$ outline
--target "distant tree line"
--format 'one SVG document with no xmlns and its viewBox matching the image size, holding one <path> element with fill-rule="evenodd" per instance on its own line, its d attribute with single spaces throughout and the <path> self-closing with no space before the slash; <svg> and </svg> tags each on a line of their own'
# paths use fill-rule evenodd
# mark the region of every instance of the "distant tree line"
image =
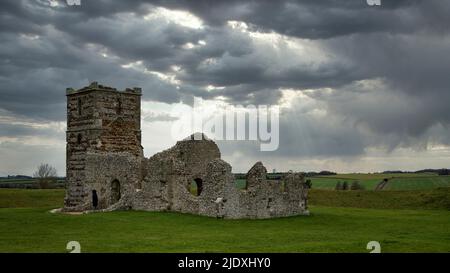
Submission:
<svg viewBox="0 0 450 273">
<path fill-rule="evenodd" d="M 10 179 L 31 179 L 34 177 L 23 175 L 8 175 L 7 177 L 3 177 L 1 178 Z"/>
<path fill-rule="evenodd" d="M 450 169 L 442 168 L 444 169 L 426 169 L 415 171 L 402 171 L 398 170 L 394 171 L 393 170 L 381 172 L 385 174 L 402 173 L 435 173 L 439 175 L 450 175 Z"/>
<path fill-rule="evenodd" d="M 315 172 L 308 172 L 304 174 L 308 177 L 319 176 L 325 176 L 334 175 L 338 174 L 335 172 L 329 171 L 323 170 L 325 171 Z"/>
</svg>

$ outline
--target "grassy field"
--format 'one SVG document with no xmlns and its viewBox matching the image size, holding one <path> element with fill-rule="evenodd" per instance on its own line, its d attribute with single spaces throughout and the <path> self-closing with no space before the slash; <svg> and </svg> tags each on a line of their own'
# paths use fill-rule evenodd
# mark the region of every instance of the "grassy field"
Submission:
<svg viewBox="0 0 450 273">
<path fill-rule="evenodd" d="M 446 210 L 450 211 L 450 187 L 438 188 L 432 190 L 394 191 L 334 191 L 319 189 L 312 189 L 309 194 L 309 203 L 313 205 L 336 207 L 372 208 L 375 209 L 433 209 Z"/>
<path fill-rule="evenodd" d="M 389 182 L 384 190 L 425 190 L 440 187 L 450 187 L 450 176 L 440 176 L 434 173 L 424 173 L 420 174 L 408 173 L 401 173 L 395 174 L 342 174 L 326 176 L 318 176 L 309 178 L 313 184 L 313 188 L 320 189 L 334 189 L 337 183 L 347 181 L 350 185 L 353 181 L 357 181 L 364 186 L 366 190 L 373 190 L 379 182 L 385 178 L 389 178 Z"/>
<path fill-rule="evenodd" d="M 326 176 L 318 176 L 307 178 L 312 181 L 314 189 L 334 189 L 337 183 L 339 182 L 343 183 L 345 180 L 349 185 L 354 181 L 360 182 L 366 190 L 373 190 L 379 182 L 386 178 L 390 180 L 384 190 L 426 190 L 441 187 L 450 187 L 450 176 L 440 176 L 435 173 L 403 173 L 381 174 L 361 174 L 353 173 L 351 174 L 341 174 Z M 31 184 L 36 183 L 36 179 L 0 179 L 0 184 Z M 245 188 L 246 183 L 245 179 L 236 179 L 236 187 L 241 188 Z M 58 183 L 64 183 L 64 179 L 58 179 Z"/>
<path fill-rule="evenodd" d="M 38 189 L 29 190 L 21 189 L 0 189 L 0 208 L 25 208 L 48 207 L 59 207 L 63 206 L 63 202 L 64 196 L 65 191 L 61 189 L 48 189 L 44 190 Z"/>
<path fill-rule="evenodd" d="M 185 214 L 131 211 L 80 215 L 50 214 L 48 209 L 61 206 L 64 190 L 34 190 L 0 189 L 0 252 L 66 252 L 65 247 L 68 241 L 75 240 L 80 242 L 83 252 L 367 252 L 366 243 L 373 240 L 381 242 L 382 252 L 450 252 L 450 212 L 445 210 L 407 210 L 350 208 L 319 206 L 331 197 L 323 194 L 334 194 L 335 200 L 353 200 L 345 205 L 361 205 L 361 200 L 355 200 L 341 194 L 357 194 L 358 192 L 342 192 L 319 190 L 311 190 L 311 216 L 303 216 L 264 220 L 222 220 Z M 369 203 L 371 207 L 377 207 L 383 203 L 381 194 L 394 192 L 381 192 L 361 191 L 360 194 L 367 193 L 375 194 Z M 442 193 L 433 193 L 448 199 L 448 190 Z M 368 200 L 366 195 L 362 200 Z"/>
</svg>

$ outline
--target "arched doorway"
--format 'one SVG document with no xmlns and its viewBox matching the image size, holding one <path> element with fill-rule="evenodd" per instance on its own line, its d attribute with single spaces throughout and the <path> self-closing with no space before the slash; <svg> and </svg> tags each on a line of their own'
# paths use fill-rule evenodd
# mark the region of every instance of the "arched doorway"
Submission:
<svg viewBox="0 0 450 273">
<path fill-rule="evenodd" d="M 197 191 L 196 189 L 196 194 L 198 197 L 201 193 L 203 189 L 203 183 L 202 179 L 198 178 L 197 178 L 195 179 L 194 180 L 194 181 L 196 185 Z"/>
<path fill-rule="evenodd" d="M 98 197 L 97 192 L 96 190 L 92 190 L 92 205 L 94 209 L 97 209 L 98 205 Z"/>
<path fill-rule="evenodd" d="M 120 200 L 121 196 L 120 182 L 116 179 L 117 180 L 113 180 L 111 184 L 111 204 L 117 203 Z"/>
</svg>

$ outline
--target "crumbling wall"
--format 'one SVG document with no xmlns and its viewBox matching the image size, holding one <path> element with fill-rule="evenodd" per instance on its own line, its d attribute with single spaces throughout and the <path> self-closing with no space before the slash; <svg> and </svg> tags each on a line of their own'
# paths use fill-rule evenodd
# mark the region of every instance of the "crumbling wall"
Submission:
<svg viewBox="0 0 450 273">
<path fill-rule="evenodd" d="M 247 188 L 243 190 L 236 188 L 231 166 L 220 158 L 220 153 L 215 143 L 209 140 L 188 140 L 178 141 L 174 147 L 153 156 L 145 162 L 145 176 L 142 189 L 134 198 L 133 208 L 155 211 L 168 210 L 221 218 L 269 218 L 304 214 L 308 213 L 304 199 L 307 188 L 302 174 L 294 173 L 289 173 L 283 181 L 266 180 L 267 171 L 261 162 L 257 162 L 249 171 L 247 175 Z M 202 190 L 198 196 L 193 195 L 188 189 L 195 178 L 200 178 L 202 182 Z"/>
<path fill-rule="evenodd" d="M 119 201 L 114 199 L 112 193 L 113 187 L 112 182 L 119 183 L 119 187 L 120 197 L 129 196 L 135 193 L 137 187 L 141 179 L 140 169 L 141 165 L 141 158 L 136 157 L 127 153 L 118 154 L 88 154 L 86 161 L 87 165 L 86 170 L 85 190 L 88 197 L 86 203 L 90 204 L 92 210 L 92 191 L 96 190 L 98 198 L 98 209 L 104 209 L 113 205 Z"/>
<path fill-rule="evenodd" d="M 204 182 L 206 177 L 207 165 L 209 161 L 220 158 L 220 152 L 216 144 L 210 140 L 194 140 L 190 138 L 182 141 L 178 141 L 174 147 L 156 154 L 144 162 L 144 170 L 145 176 L 142 183 L 142 192 L 139 192 L 133 202 L 135 208 L 149 210 L 170 210 L 188 213 L 198 213 L 199 209 L 199 196 L 195 196 L 191 194 L 189 188 L 195 179 L 200 179 L 203 183 L 203 190 L 205 186 Z"/>
<path fill-rule="evenodd" d="M 198 214 L 212 217 L 223 218 L 230 218 L 229 216 L 235 213 L 238 205 L 237 192 L 238 191 L 234 183 L 234 178 L 231 165 L 221 159 L 216 159 L 208 162 L 203 191 L 199 197 L 199 209 Z"/>
</svg>

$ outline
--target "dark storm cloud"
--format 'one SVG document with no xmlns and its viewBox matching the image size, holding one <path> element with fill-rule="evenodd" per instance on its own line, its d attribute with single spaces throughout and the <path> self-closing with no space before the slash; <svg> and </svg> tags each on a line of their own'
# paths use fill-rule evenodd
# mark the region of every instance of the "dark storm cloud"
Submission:
<svg viewBox="0 0 450 273">
<path fill-rule="evenodd" d="M 304 38 L 319 39 L 359 33 L 381 32 L 398 33 L 409 33 L 422 30 L 441 32 L 448 32 L 450 5 L 447 1 L 433 0 L 429 1 L 411 0 L 382 0 L 382 7 L 376 8 L 367 5 L 366 0 L 356 0 L 344 1 L 328 0 L 318 1 L 314 0 L 294 1 L 273 1 L 269 0 L 251 1 L 209 1 L 205 0 L 195 1 L 166 1 L 162 0 L 155 3 L 171 8 L 186 9 L 213 25 L 221 25 L 230 20 L 243 21 L 252 24 L 255 29 L 266 31 L 272 31 L 291 36 L 296 36 Z"/>
<path fill-rule="evenodd" d="M 450 25 L 450 1 L 382 1 L 382 7 L 369 7 L 364 0 L 342 1 L 103 1 L 83 1 L 80 7 L 68 7 L 63 0 L 54 8 L 46 1 L 8 0 L 1 3 L 0 20 L 0 107 L 15 115 L 39 120 L 63 121 L 65 117 L 65 87 L 79 88 L 94 80 L 120 88 L 139 86 L 144 89 L 144 99 L 169 103 L 182 101 L 191 104 L 194 95 L 211 100 L 220 97 L 234 104 L 277 104 L 282 98 L 282 89 L 317 90 L 306 94 L 314 101 L 317 110 L 326 111 L 323 116 L 303 115 L 295 110 L 303 106 L 295 102 L 282 119 L 279 155 L 355 155 L 364 153 L 365 148 L 377 145 L 386 146 L 390 149 L 404 145 L 414 146 L 429 140 L 445 143 L 450 121 L 449 101 L 450 41 L 448 29 Z M 171 10 L 187 11 L 204 21 L 201 27 L 187 27 L 164 17 L 143 18 L 161 7 Z M 247 30 L 232 29 L 228 24 L 229 20 L 246 22 Z M 304 44 L 306 51 L 289 48 L 285 39 Z M 3 127 L 12 135 L 25 133 L 24 128 Z M 365 81 L 377 81 L 376 85 L 369 87 L 360 85 Z M 255 39 L 248 32 L 258 32 L 262 37 Z M 272 41 L 264 35 L 280 37 L 279 41 Z M 207 91 L 206 86 L 218 87 Z"/>
<path fill-rule="evenodd" d="M 39 136 L 37 137 L 54 138 L 58 138 L 61 140 L 65 140 L 58 131 L 53 128 L 34 127 L 30 125 L 20 124 L 13 125 L 11 124 L 4 124 L 0 123 L 0 137 L 22 138 L 23 137 L 34 137 Z"/>
<path fill-rule="evenodd" d="M 401 35 L 395 36 L 387 34 L 356 35 L 349 39 L 339 38 L 330 40 L 326 42 L 330 48 L 349 59 L 369 78 L 378 78 L 384 83 L 380 86 L 367 88 L 355 83 L 338 89 L 335 96 L 320 98 L 327 101 L 330 111 L 341 114 L 365 124 L 371 129 L 379 134 L 388 134 L 392 133 L 406 136 L 420 136 L 433 126 L 439 124 L 446 126 L 450 125 L 450 113 L 448 105 L 450 98 L 450 79 L 447 75 L 450 70 L 450 44 L 449 35 L 444 36 L 424 33 L 419 35 Z"/>
<path fill-rule="evenodd" d="M 14 113 L 52 120 L 65 120 L 64 114 L 65 102 L 65 88 L 71 86 L 77 88 L 85 85 L 94 80 L 104 81 L 108 84 L 122 88 L 130 86 L 140 86 L 147 90 L 153 90 L 145 93 L 145 98 L 165 102 L 178 102 L 183 94 L 172 85 L 160 80 L 154 75 L 147 75 L 132 69 L 126 69 L 121 66 L 135 60 L 123 58 L 110 59 L 100 56 L 99 52 L 104 46 L 100 44 L 91 43 L 60 31 L 53 26 L 41 27 L 40 34 L 28 33 L 1 33 L 2 43 L 0 47 L 0 55 L 2 59 L 0 70 L 2 74 L 0 81 L 0 107 Z M 127 78 L 126 83 L 121 79 Z M 140 46 L 135 45 L 134 49 Z M 38 39 L 35 35 L 39 35 Z"/>
</svg>

